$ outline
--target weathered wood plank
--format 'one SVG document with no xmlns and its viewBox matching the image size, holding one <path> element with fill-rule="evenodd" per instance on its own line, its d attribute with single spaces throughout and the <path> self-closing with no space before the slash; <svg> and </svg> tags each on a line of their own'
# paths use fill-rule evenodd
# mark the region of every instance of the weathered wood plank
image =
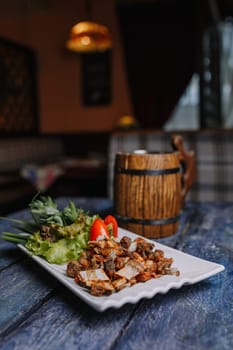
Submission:
<svg viewBox="0 0 233 350">
<path fill-rule="evenodd" d="M 0 274 L 0 334 L 1 335 L 18 323 L 24 320 L 26 314 L 30 313 L 35 308 L 42 303 L 44 299 L 48 298 L 52 292 L 54 288 L 58 287 L 59 283 L 52 277 L 47 274 L 29 258 L 24 258 L 26 259 L 17 264 L 12 265 L 8 268 L 4 269 Z"/>
<path fill-rule="evenodd" d="M 72 294 L 67 290 L 61 287 L 57 295 L 50 299 L 13 331 L 2 338 L 0 345 L 1 350 L 11 349 L 18 350 L 22 349 L 27 350 L 53 349 L 60 350 L 86 349 L 90 350 L 99 349 L 104 350 L 110 349 L 125 327 L 137 306 L 132 305 L 125 306 L 119 310 L 108 310 L 103 313 L 96 312 L 83 302 Z"/>
<path fill-rule="evenodd" d="M 223 296 L 229 300 L 225 302 L 230 307 L 229 297 L 231 297 L 232 291 L 220 288 L 218 295 L 213 295 L 211 291 L 212 283 L 221 288 L 223 278 L 217 277 L 207 281 L 175 291 L 170 291 L 167 295 L 154 297 L 154 299 L 142 302 L 135 316 L 119 341 L 115 349 L 135 349 L 138 345 L 140 349 L 167 349 L 171 350 L 200 349 L 213 349 L 217 350 L 222 349 L 232 349 L 233 341 L 232 337 L 233 323 L 232 309 L 226 311 L 226 305 L 220 300 Z"/>
<path fill-rule="evenodd" d="M 11 264 L 21 260 L 23 258 L 23 254 L 22 253 L 16 246 L 16 245 L 10 243 L 4 242 L 0 240 L 0 271 L 5 268 Z"/>
<path fill-rule="evenodd" d="M 0 239 L 0 271 L 10 265 L 24 258 L 26 256 L 17 248 L 16 244 L 4 241 Z M 4 219 L 0 219 L 0 233 L 7 231 L 11 232 L 15 231 L 13 228 L 13 223 L 9 221 Z M 26 219 L 25 220 L 30 218 L 30 216 L 27 210 L 23 210 L 18 212 L 13 215 L 9 215 L 9 218 L 24 219 Z"/>
</svg>

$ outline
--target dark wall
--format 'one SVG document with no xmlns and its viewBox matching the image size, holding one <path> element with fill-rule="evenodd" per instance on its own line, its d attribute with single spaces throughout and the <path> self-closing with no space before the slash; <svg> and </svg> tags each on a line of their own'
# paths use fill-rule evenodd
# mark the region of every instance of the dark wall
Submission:
<svg viewBox="0 0 233 350">
<path fill-rule="evenodd" d="M 141 127 L 148 128 L 161 128 L 171 112 L 196 68 L 195 27 L 195 1 L 189 0 L 166 0 L 153 3 L 138 3 L 133 5 L 120 5 L 117 12 L 119 21 L 121 34 L 124 46 L 124 51 L 128 74 L 129 84 L 132 96 L 135 117 L 140 121 Z"/>
<path fill-rule="evenodd" d="M 204 30 L 212 25 L 214 20 L 210 4 L 217 5 L 221 20 L 232 12 L 232 1 L 226 0 L 221 1 L 207 0 L 159 0 L 152 2 L 118 3 L 117 13 L 124 50 L 125 60 L 127 68 L 129 84 L 132 98 L 135 117 L 139 120 L 142 128 L 161 128 L 169 117 L 190 80 L 194 72 L 201 73 L 202 41 Z"/>
</svg>

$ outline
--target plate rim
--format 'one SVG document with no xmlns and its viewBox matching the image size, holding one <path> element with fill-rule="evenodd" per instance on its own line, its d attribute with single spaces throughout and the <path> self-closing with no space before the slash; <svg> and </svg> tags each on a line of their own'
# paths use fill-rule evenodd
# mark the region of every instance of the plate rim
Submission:
<svg viewBox="0 0 233 350">
<path fill-rule="evenodd" d="M 165 251 L 167 257 L 167 252 L 174 253 L 168 256 L 173 257 L 172 255 L 177 255 L 182 258 L 190 259 L 196 263 L 207 265 L 211 268 L 207 272 L 198 274 L 192 277 L 192 273 L 189 277 L 182 277 L 182 269 L 180 272 L 180 276 L 163 276 L 157 279 L 153 279 L 145 282 L 138 283 L 132 287 L 127 287 L 120 291 L 107 296 L 93 296 L 84 288 L 78 285 L 74 280 L 74 279 L 66 275 L 64 268 L 66 267 L 67 263 L 61 265 L 55 264 L 51 264 L 41 257 L 32 254 L 27 248 L 20 244 L 17 245 L 19 249 L 32 258 L 37 263 L 53 276 L 66 287 L 70 289 L 73 293 L 97 311 L 102 312 L 109 308 L 114 308 L 116 309 L 122 307 L 125 303 L 135 304 L 142 299 L 149 299 L 153 297 L 157 294 L 165 294 L 172 289 L 178 289 L 185 285 L 189 285 L 197 283 L 225 270 L 224 265 L 201 258 L 195 256 L 168 246 L 154 240 L 144 237 L 142 238 L 156 245 L 158 249 L 161 249 Z M 119 228 L 119 236 L 127 235 L 132 238 L 142 237 L 132 232 L 122 228 Z M 146 286 L 156 283 L 152 281 L 159 281 L 158 286 L 151 289 L 138 287 L 139 286 Z M 170 279 L 170 282 L 161 285 L 161 280 Z M 173 266 L 176 267 L 176 260 L 174 259 Z M 136 289 L 139 289 L 139 293 L 135 295 Z"/>
</svg>

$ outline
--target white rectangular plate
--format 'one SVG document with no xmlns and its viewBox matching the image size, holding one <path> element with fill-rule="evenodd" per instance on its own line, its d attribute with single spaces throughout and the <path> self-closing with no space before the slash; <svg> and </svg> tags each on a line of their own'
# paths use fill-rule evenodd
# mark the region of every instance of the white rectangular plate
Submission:
<svg viewBox="0 0 233 350">
<path fill-rule="evenodd" d="M 155 241 L 150 241 L 155 244 L 155 248 L 163 250 L 167 258 L 172 257 L 174 261 L 172 266 L 176 268 L 180 271 L 180 276 L 165 275 L 159 278 L 153 279 L 143 283 L 138 283 L 132 287 L 128 287 L 116 293 L 106 296 L 97 297 L 90 294 L 86 289 L 81 287 L 71 278 L 66 275 L 66 268 L 67 264 L 60 265 L 50 264 L 43 259 L 37 256 L 32 256 L 33 261 L 34 260 L 50 273 L 75 294 L 96 310 L 101 312 L 111 307 L 114 308 L 119 308 L 125 304 L 130 303 L 134 304 L 143 298 L 152 298 L 158 293 L 165 293 L 173 288 L 177 289 L 188 284 L 193 284 L 210 277 L 224 270 L 224 266 L 216 263 L 201 259 L 174 249 L 162 244 L 160 244 Z M 119 238 L 125 235 L 134 239 L 139 236 L 121 228 L 119 230 Z M 26 248 L 19 244 L 19 248 L 29 255 L 31 255 Z"/>
</svg>

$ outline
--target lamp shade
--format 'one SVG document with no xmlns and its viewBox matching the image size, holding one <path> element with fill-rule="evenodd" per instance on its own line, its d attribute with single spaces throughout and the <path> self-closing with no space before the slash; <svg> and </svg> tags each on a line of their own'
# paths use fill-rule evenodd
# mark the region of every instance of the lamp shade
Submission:
<svg viewBox="0 0 233 350">
<path fill-rule="evenodd" d="M 106 26 L 90 21 L 82 21 L 72 27 L 70 35 L 70 39 L 67 42 L 67 48 L 73 51 L 83 53 L 94 52 L 110 50 L 112 47 L 112 38 L 108 28 Z"/>
</svg>

